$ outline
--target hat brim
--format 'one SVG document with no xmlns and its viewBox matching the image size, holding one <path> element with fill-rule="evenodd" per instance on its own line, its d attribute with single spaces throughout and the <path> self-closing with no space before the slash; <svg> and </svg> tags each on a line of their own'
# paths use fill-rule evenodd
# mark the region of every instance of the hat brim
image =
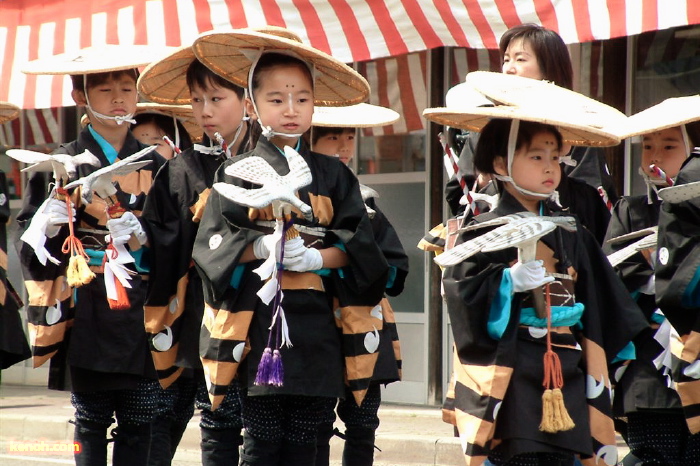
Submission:
<svg viewBox="0 0 700 466">
<path fill-rule="evenodd" d="M 344 128 L 366 128 L 390 125 L 396 122 L 400 117 L 399 113 L 391 109 L 385 107 L 364 103 L 342 107 L 315 107 L 312 119 L 312 126 Z"/>
<path fill-rule="evenodd" d="M 423 116 L 430 121 L 447 126 L 480 132 L 491 119 L 513 119 L 536 122 L 555 126 L 560 132 L 564 141 L 569 144 L 577 146 L 594 146 L 598 147 L 613 146 L 619 144 L 620 140 L 618 136 L 601 128 L 594 127 L 577 122 L 575 109 L 567 108 L 558 112 L 548 108 L 524 108 L 504 105 L 492 106 L 494 107 L 434 108 L 428 108 L 423 112 Z"/>
<path fill-rule="evenodd" d="M 670 98 L 665 100 L 660 103 L 629 117 L 615 132 L 623 139 L 679 126 L 697 121 L 700 121 L 700 95 L 689 96 Z"/>
<path fill-rule="evenodd" d="M 8 102 L 0 102 L 0 125 L 13 120 L 17 118 L 20 112 L 20 108 L 17 106 Z"/>
<path fill-rule="evenodd" d="M 359 73 L 340 61 L 321 51 L 294 40 L 250 30 L 237 30 L 232 32 L 212 32 L 201 35 L 193 44 L 194 55 L 204 64 L 220 76 L 244 88 L 248 88 L 248 75 L 254 59 L 259 53 L 279 52 L 288 55 L 292 53 L 315 68 L 314 99 L 317 106 L 345 106 L 361 103 L 368 99 L 370 90 L 368 82 Z"/>
<path fill-rule="evenodd" d="M 172 47 L 159 47 L 140 45 L 101 45 L 56 55 L 28 62 L 21 70 L 24 74 L 37 75 L 78 75 L 111 72 L 137 68 L 145 66 L 172 51 Z"/>
<path fill-rule="evenodd" d="M 602 127 L 616 127 L 622 124 L 627 118 L 625 114 L 615 108 L 579 93 L 557 85 L 551 82 L 502 73 L 483 71 L 476 71 L 467 74 L 466 82 L 490 99 L 505 105 L 523 108 L 532 107 L 540 107 L 548 105 L 555 105 L 560 108 L 570 107 L 575 109 L 581 117 L 590 116 L 584 123 L 592 122 Z"/>
<path fill-rule="evenodd" d="M 155 103 L 177 105 L 190 104 L 191 100 L 190 90 L 187 85 L 186 78 L 187 69 L 196 58 L 191 46 L 184 46 L 160 60 L 150 63 L 141 74 L 137 83 L 137 89 L 142 97 Z"/>
</svg>

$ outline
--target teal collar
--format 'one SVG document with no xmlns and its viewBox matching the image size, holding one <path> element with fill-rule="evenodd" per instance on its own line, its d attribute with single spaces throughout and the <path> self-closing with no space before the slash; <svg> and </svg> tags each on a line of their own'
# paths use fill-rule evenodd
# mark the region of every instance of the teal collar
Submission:
<svg viewBox="0 0 700 466">
<path fill-rule="evenodd" d="M 103 137 L 93 129 L 91 123 L 88 127 L 91 134 L 100 147 L 110 164 L 112 164 L 117 160 L 118 154 L 114 147 Z"/>
</svg>

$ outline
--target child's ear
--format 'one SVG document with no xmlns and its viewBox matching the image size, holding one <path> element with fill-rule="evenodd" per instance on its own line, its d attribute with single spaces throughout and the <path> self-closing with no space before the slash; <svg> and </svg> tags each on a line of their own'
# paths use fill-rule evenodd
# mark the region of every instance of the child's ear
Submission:
<svg viewBox="0 0 700 466">
<path fill-rule="evenodd" d="M 495 156 L 493 164 L 494 170 L 498 175 L 507 176 L 508 176 L 507 162 L 505 157 L 499 156 Z"/>
<path fill-rule="evenodd" d="M 252 119 L 257 119 L 258 117 L 255 108 L 251 99 L 246 97 L 245 102 L 245 109 L 248 116 Z"/>
<path fill-rule="evenodd" d="M 87 106 L 87 102 L 86 97 L 84 92 L 80 90 L 75 89 L 71 91 L 71 95 L 76 105 L 81 106 Z"/>
</svg>

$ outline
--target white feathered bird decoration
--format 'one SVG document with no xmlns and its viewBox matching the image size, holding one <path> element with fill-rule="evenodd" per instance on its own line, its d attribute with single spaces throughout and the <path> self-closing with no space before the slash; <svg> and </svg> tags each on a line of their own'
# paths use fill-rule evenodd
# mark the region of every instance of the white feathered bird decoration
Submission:
<svg viewBox="0 0 700 466">
<path fill-rule="evenodd" d="M 7 151 L 7 155 L 14 159 L 30 165 L 21 170 L 24 172 L 53 172 L 53 177 L 61 186 L 77 176 L 77 166 L 84 164 L 99 167 L 100 163 L 99 159 L 88 150 L 76 155 L 64 154 L 47 154 L 39 152 L 21 149 L 11 149 Z"/>
<path fill-rule="evenodd" d="M 305 218 L 310 221 L 314 218 L 312 208 L 296 196 L 297 190 L 310 184 L 312 180 L 311 171 L 302 156 L 291 147 L 285 146 L 284 150 L 290 170 L 286 176 L 279 175 L 271 165 L 261 157 L 255 156 L 246 157 L 226 167 L 225 171 L 227 175 L 260 185 L 262 187 L 249 189 L 222 182 L 212 185 L 216 190 L 225 197 L 241 205 L 254 208 L 263 208 L 269 205 L 274 201 L 281 201 L 289 203 L 301 211 Z"/>
</svg>

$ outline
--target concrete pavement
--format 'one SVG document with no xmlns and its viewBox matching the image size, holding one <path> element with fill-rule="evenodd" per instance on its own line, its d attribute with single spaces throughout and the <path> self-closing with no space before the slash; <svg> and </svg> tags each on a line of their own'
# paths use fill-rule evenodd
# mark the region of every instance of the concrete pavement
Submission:
<svg viewBox="0 0 700 466">
<path fill-rule="evenodd" d="M 70 403 L 69 393 L 53 391 L 40 386 L 1 384 L 0 389 L 0 464 L 24 465 L 51 464 L 73 464 L 71 453 L 45 454 L 20 453 L 16 451 L 18 445 L 59 442 L 68 445 L 73 435 L 73 425 L 68 422 L 73 416 L 74 411 Z M 418 465 L 464 465 L 458 439 L 454 438 L 452 426 L 442 422 L 440 409 L 435 407 L 409 406 L 393 404 L 383 404 L 379 413 L 381 424 L 377 432 L 376 444 L 382 451 L 375 451 L 375 466 Z M 199 464 L 199 415 L 196 411 L 184 435 L 175 458 L 174 466 L 187 466 Z M 334 436 L 331 445 L 331 465 L 341 465 L 342 440 Z M 618 442 L 620 458 L 628 451 L 622 441 Z"/>
</svg>

